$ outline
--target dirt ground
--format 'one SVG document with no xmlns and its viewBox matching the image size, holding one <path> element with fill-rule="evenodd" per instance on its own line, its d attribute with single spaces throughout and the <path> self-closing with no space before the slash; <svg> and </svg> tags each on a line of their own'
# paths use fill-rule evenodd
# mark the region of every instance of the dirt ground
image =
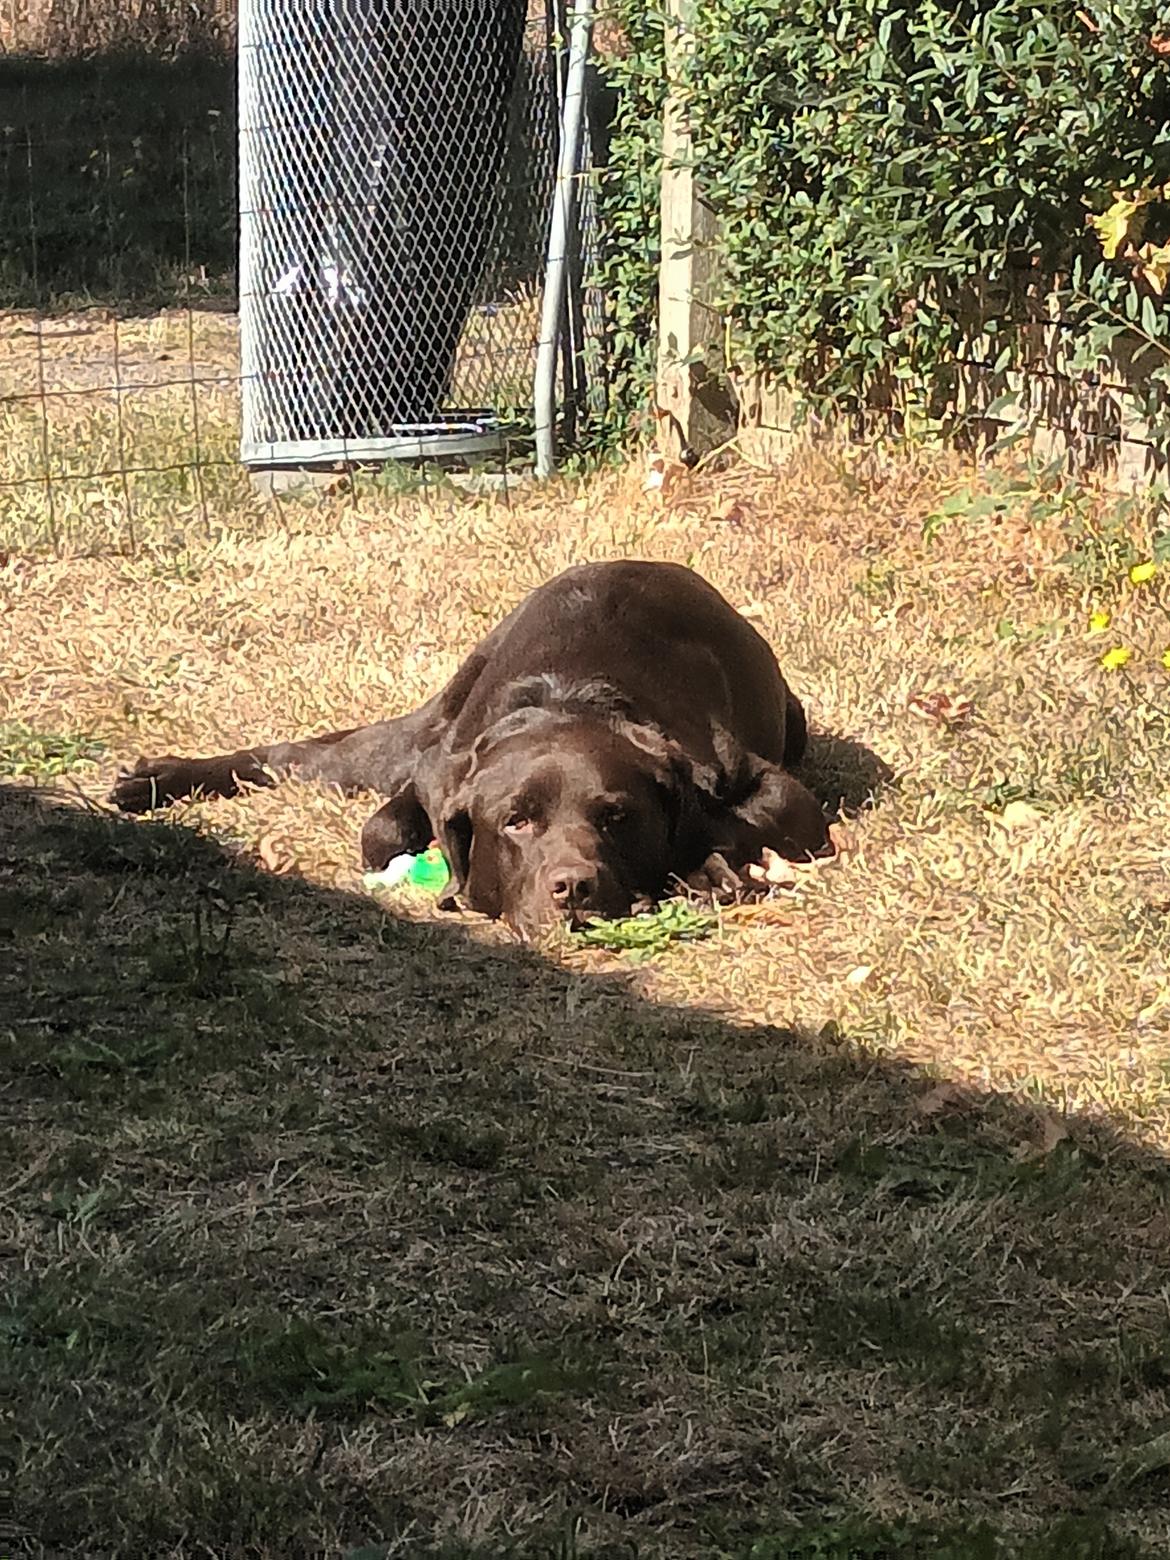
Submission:
<svg viewBox="0 0 1170 1560">
<path fill-rule="evenodd" d="M 159 401 L 143 422 L 150 476 L 96 481 L 118 428 L 81 395 L 58 435 L 74 464 L 51 494 L 34 481 L 0 511 L 0 1035 L 4 1046 L 4 1354 L 19 1401 L 11 1545 L 30 1553 L 456 1556 L 1154 1556 L 1170 1553 L 1170 1331 L 1165 1286 L 1170 1140 L 1170 682 L 1165 579 L 1129 580 L 1163 535 L 1157 510 L 1066 487 L 1049 472 L 973 472 L 947 456 L 874 447 L 807 455 L 779 474 L 732 463 L 644 492 L 645 462 L 487 499 L 440 487 L 406 496 L 378 480 L 312 503 L 261 504 L 229 461 L 192 472 L 190 415 Z M 842 816 L 843 854 L 770 902 L 644 964 L 565 940 L 527 951 L 475 917 L 435 918 L 418 899 L 375 903 L 361 893 L 356 834 L 372 805 L 295 784 L 142 824 L 109 818 L 101 804 L 116 766 L 146 752 L 213 750 L 397 713 L 440 686 L 478 636 L 534 585 L 573 561 L 622 556 L 673 559 L 698 568 L 766 633 L 813 720 L 807 779 Z M 231 449 L 231 387 L 199 389 L 200 448 Z M 29 427 L 6 405 L 5 474 L 37 468 Z"/>
</svg>

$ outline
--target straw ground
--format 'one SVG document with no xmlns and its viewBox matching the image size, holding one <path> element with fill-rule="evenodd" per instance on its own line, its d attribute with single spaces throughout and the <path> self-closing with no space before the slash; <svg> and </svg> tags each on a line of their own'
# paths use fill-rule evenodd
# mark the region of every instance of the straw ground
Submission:
<svg viewBox="0 0 1170 1560">
<path fill-rule="evenodd" d="M 54 433 L 79 464 L 47 509 L 35 484 L 0 523 L 0 734 L 6 1265 L 3 1352 L 19 1407 L 11 1547 L 55 1553 L 454 1556 L 1156 1556 L 1170 1550 L 1170 1317 L 1167 1313 L 1170 740 L 1157 579 L 1131 587 L 1125 571 L 1154 545 L 1157 516 L 1032 475 L 971 477 L 945 457 L 873 451 L 808 456 L 778 476 L 739 467 L 688 476 L 664 504 L 628 469 L 489 500 L 442 488 L 405 496 L 374 480 L 310 505 L 261 506 L 235 471 L 136 476 L 102 503 L 79 471 L 118 430 L 78 396 Z M 754 914 L 728 914 L 713 937 L 640 964 L 564 942 L 526 953 L 496 928 L 361 896 L 355 838 L 370 805 L 297 784 L 140 825 L 95 811 L 116 765 L 142 752 L 207 750 L 404 711 L 440 684 L 479 635 L 530 588 L 573 560 L 627 555 L 691 562 L 759 624 L 813 715 L 810 781 L 845 810 L 842 856 Z M 187 466 L 191 415 L 180 408 L 142 421 L 143 468 Z M 1108 604 L 1123 644 L 1149 653 L 1110 675 L 1087 615 Z M 202 439 L 229 448 L 231 397 L 200 401 Z"/>
</svg>

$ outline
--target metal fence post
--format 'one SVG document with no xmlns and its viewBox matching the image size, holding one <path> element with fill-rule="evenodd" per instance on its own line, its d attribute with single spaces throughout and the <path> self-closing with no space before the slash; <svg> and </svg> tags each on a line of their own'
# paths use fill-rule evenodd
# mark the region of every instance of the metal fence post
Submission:
<svg viewBox="0 0 1170 1560">
<path fill-rule="evenodd" d="M 575 0 L 570 38 L 569 59 L 560 131 L 560 147 L 549 240 L 534 391 L 537 478 L 547 478 L 554 470 L 557 352 L 575 236 L 577 193 L 585 118 L 586 72 L 594 12 L 594 0 Z"/>
</svg>

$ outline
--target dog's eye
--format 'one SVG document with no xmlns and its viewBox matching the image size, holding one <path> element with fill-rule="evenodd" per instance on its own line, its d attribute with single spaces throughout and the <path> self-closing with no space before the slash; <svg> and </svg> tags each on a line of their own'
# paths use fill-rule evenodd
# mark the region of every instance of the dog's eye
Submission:
<svg viewBox="0 0 1170 1560">
<path fill-rule="evenodd" d="M 603 830 L 610 830 L 618 828 L 626 821 L 627 815 L 625 809 L 619 806 L 611 806 L 604 809 L 600 818 L 600 825 Z"/>
<path fill-rule="evenodd" d="M 521 812 L 517 811 L 510 814 L 504 825 L 505 830 L 510 833 L 525 833 L 531 831 L 533 824 L 532 819 Z"/>
</svg>

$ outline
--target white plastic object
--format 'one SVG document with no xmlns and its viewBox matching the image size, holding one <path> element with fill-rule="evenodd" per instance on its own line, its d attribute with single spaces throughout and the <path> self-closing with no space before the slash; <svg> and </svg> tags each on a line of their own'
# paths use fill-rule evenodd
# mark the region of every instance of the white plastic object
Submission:
<svg viewBox="0 0 1170 1560">
<path fill-rule="evenodd" d="M 406 879 L 416 859 L 415 855 L 408 853 L 393 857 L 381 872 L 366 872 L 363 877 L 363 886 L 368 890 L 395 887 Z"/>
</svg>

